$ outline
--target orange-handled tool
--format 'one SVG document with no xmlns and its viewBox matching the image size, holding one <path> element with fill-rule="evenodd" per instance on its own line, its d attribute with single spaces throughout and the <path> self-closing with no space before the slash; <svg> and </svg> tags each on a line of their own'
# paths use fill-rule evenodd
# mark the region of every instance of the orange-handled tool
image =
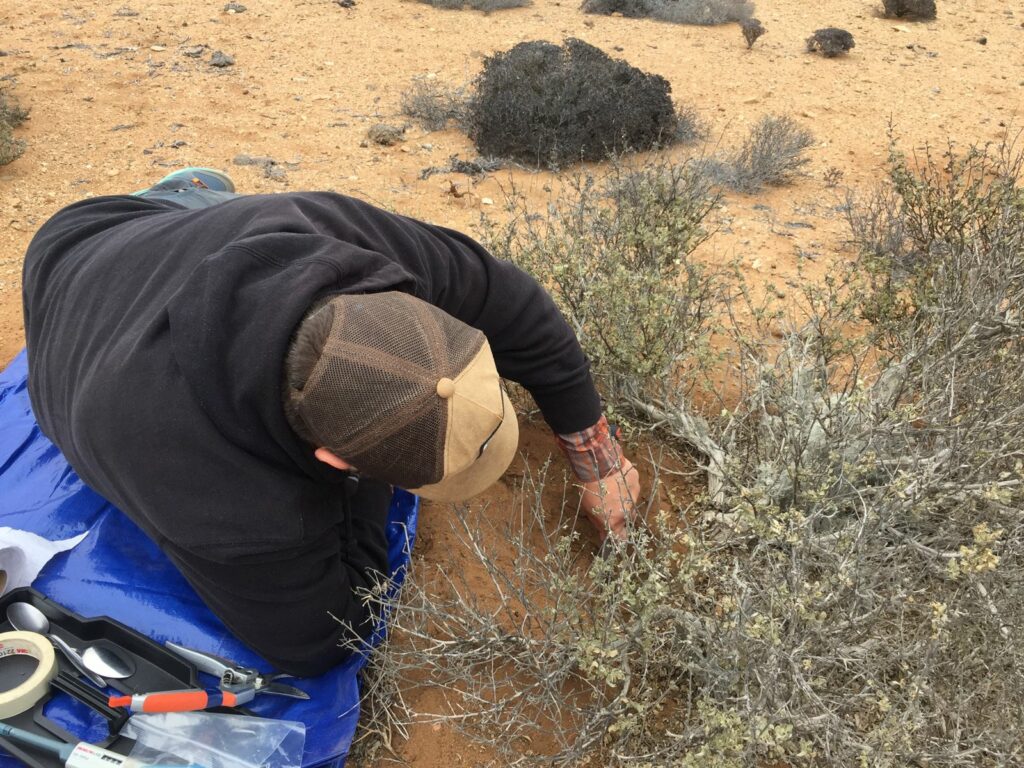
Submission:
<svg viewBox="0 0 1024 768">
<path fill-rule="evenodd" d="M 195 690 L 181 690 L 149 693 L 126 696 L 111 696 L 107 704 L 112 707 L 127 707 L 129 711 L 151 713 L 196 711 L 220 706 L 231 707 L 243 703 L 236 694 L 227 691 Z"/>
</svg>

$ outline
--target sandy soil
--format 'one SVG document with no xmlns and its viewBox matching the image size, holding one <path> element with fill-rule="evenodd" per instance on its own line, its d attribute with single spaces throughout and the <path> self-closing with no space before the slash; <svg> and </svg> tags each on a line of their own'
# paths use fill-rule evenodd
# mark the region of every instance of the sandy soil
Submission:
<svg viewBox="0 0 1024 768">
<path fill-rule="evenodd" d="M 349 10 L 330 0 L 279 2 L 245 0 L 245 13 L 226 13 L 221 0 L 36 3 L 0 0 L 0 75 L 33 113 L 18 135 L 30 143 L 24 158 L 0 169 L 0 365 L 23 347 L 20 274 L 22 256 L 35 229 L 59 208 L 87 196 L 129 192 L 148 185 L 176 166 L 209 165 L 226 168 L 242 192 L 333 189 L 456 229 L 472 227 L 488 198 L 500 205 L 504 171 L 474 185 L 472 194 L 457 199 L 448 193 L 452 181 L 471 185 L 469 178 L 450 174 L 419 180 L 422 168 L 444 164 L 450 155 L 474 156 L 470 141 L 455 131 L 428 133 L 414 126 L 394 148 L 363 142 L 374 122 L 401 122 L 398 99 L 414 77 L 432 77 L 453 85 L 468 82 L 478 73 L 484 56 L 526 40 L 578 37 L 672 82 L 675 99 L 695 105 L 712 129 L 708 152 L 739 143 L 749 126 L 767 112 L 791 115 L 811 127 L 817 138 L 807 176 L 791 186 L 755 197 L 731 196 L 722 214 L 723 230 L 699 252 L 711 262 L 740 258 L 754 282 L 772 283 L 780 294 L 795 286 L 798 265 L 813 279 L 844 255 L 844 225 L 838 208 L 846 186 L 865 189 L 877 179 L 886 154 L 886 129 L 891 120 L 904 148 L 991 141 L 1022 120 L 1017 113 L 1024 102 L 1024 10 L 996 0 L 940 1 L 938 21 L 921 23 L 881 19 L 879 0 L 761 0 L 757 14 L 769 32 L 748 52 L 737 25 L 703 28 L 581 14 L 576 1 L 535 0 L 534 6 L 486 15 L 470 11 L 442 11 L 406 0 L 360 0 Z M 475 766 L 483 755 L 446 730 L 423 727 L 402 750 L 402 758 L 421 766 Z M 803 41 L 814 29 L 840 25 L 854 34 L 857 46 L 847 58 L 828 60 L 804 52 Z M 419 556 L 429 563 L 453 557 L 443 516 L 426 510 Z M 524 445 L 538 458 L 551 449 L 541 426 L 524 430 Z M 276 160 L 272 178 L 259 167 L 232 164 L 240 153 Z M 515 173 L 517 183 L 535 195 L 549 179 L 548 174 Z M 233 56 L 234 65 L 218 69 L 208 63 L 214 50 Z M 498 508 L 509 498 L 504 484 L 485 499 Z M 823 177 L 842 173 L 841 186 L 831 189 Z"/>
</svg>

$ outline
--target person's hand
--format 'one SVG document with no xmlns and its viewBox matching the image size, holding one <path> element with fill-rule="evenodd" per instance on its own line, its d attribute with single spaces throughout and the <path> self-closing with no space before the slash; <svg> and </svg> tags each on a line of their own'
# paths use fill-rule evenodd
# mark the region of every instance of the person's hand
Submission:
<svg viewBox="0 0 1024 768">
<path fill-rule="evenodd" d="M 602 480 L 582 483 L 581 500 L 581 508 L 598 532 L 602 543 L 610 535 L 620 539 L 625 539 L 627 534 L 627 523 L 635 511 L 640 496 L 640 484 L 638 470 L 625 458 L 621 467 Z"/>
</svg>

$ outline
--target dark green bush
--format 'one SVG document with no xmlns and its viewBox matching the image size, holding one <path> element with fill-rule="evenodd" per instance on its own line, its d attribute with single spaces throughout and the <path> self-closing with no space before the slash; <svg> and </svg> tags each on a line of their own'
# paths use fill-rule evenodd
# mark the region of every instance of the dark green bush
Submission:
<svg viewBox="0 0 1024 768">
<path fill-rule="evenodd" d="M 845 30 L 832 27 L 817 30 L 807 39 L 806 44 L 808 52 L 820 51 L 825 58 L 833 58 L 849 52 L 856 46 L 852 34 Z"/>
<path fill-rule="evenodd" d="M 924 20 L 935 19 L 937 14 L 935 0 L 883 0 L 885 15 L 892 17 L 901 17 L 908 16 Z"/>
<path fill-rule="evenodd" d="M 541 41 L 523 43 L 486 59 L 468 110 L 469 133 L 481 155 L 513 159 L 539 166 L 555 167 L 574 162 L 604 159 L 617 152 L 648 149 L 675 141 L 681 126 L 671 99 L 671 86 L 663 77 L 646 73 L 582 41 L 569 38 L 562 47 Z"/>
<path fill-rule="evenodd" d="M 741 27 L 744 38 L 746 40 L 748 49 L 750 49 L 759 37 L 765 34 L 766 30 L 758 19 L 753 18 L 745 19 L 741 22 Z"/>
</svg>

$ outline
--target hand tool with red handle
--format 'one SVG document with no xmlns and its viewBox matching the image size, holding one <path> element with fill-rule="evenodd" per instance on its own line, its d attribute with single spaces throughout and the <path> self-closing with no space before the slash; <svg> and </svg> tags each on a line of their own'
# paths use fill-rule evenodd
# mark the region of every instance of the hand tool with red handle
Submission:
<svg viewBox="0 0 1024 768">
<path fill-rule="evenodd" d="M 191 690 L 156 692 L 152 693 L 109 697 L 108 704 L 112 707 L 127 707 L 132 712 L 143 712 L 147 713 L 192 711 L 218 707 L 233 707 L 243 703 L 234 693 L 217 690 Z"/>
<path fill-rule="evenodd" d="M 193 690 L 157 692 L 110 698 L 110 706 L 125 706 L 134 712 L 171 712 L 192 711 L 218 707 L 234 707 L 248 703 L 258 694 L 264 693 L 308 700 L 308 694 L 294 687 L 275 682 L 279 678 L 290 676 L 281 673 L 268 675 L 263 675 L 256 669 L 244 667 L 217 655 L 198 651 L 166 641 L 166 646 L 183 658 L 193 663 L 199 671 L 219 677 L 219 690 Z"/>
</svg>

